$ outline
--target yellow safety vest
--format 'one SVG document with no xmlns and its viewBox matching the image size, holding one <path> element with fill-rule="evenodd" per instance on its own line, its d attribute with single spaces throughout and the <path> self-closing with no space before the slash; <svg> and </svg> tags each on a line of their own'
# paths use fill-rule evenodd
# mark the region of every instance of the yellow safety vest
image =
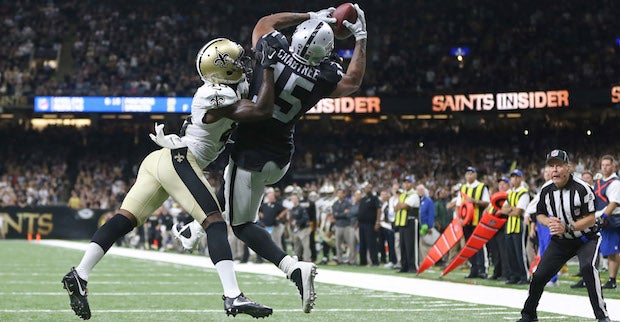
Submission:
<svg viewBox="0 0 620 322">
<path fill-rule="evenodd" d="M 509 216 L 507 221 L 505 225 L 506 229 L 506 234 L 516 234 L 521 233 L 522 229 L 522 216 Z M 523 187 L 518 190 L 512 190 L 508 193 L 506 202 L 512 207 L 516 207 L 521 196 L 525 193 L 527 193 L 528 189 Z"/>
<path fill-rule="evenodd" d="M 394 223 L 395 227 L 402 227 L 406 226 L 407 221 L 408 217 L 408 210 L 406 209 L 402 209 L 398 211 L 397 210 Z M 399 199 L 399 203 L 404 203 L 407 198 L 415 193 L 416 193 L 414 189 L 411 190 L 400 194 Z"/>
<path fill-rule="evenodd" d="M 485 185 L 481 183 L 474 187 L 469 187 L 466 185 L 461 186 L 461 191 L 467 196 L 472 198 L 476 200 L 481 200 L 483 192 Z M 476 227 L 480 219 L 483 210 L 478 205 L 474 205 L 474 215 L 470 224 Z"/>
</svg>

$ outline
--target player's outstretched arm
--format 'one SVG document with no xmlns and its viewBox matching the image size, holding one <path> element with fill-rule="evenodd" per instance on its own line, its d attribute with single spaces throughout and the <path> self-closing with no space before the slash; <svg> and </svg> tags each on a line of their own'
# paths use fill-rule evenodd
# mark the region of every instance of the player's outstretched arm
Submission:
<svg viewBox="0 0 620 322">
<path fill-rule="evenodd" d="M 274 104 L 274 74 L 272 68 L 267 68 L 263 70 L 263 81 L 259 90 L 256 103 L 250 100 L 242 99 L 237 102 L 228 108 L 216 109 L 210 111 L 209 113 L 215 116 L 228 118 L 238 122 L 247 122 L 258 121 L 270 118 L 273 112 Z"/>
<path fill-rule="evenodd" d="M 317 12 L 299 13 L 287 12 L 277 13 L 263 17 L 258 21 L 254 28 L 252 38 L 252 47 L 254 48 L 258 40 L 263 36 L 275 30 L 294 26 L 308 19 L 318 19 L 330 23 L 334 23 L 336 19 L 331 17 L 331 15 L 336 8 L 330 7 L 332 8 L 323 9 Z"/>
<path fill-rule="evenodd" d="M 359 17 L 355 23 L 351 23 L 345 20 L 343 23 L 352 33 L 356 40 L 354 52 L 348 67 L 346 73 L 338 84 L 336 88 L 330 95 L 330 97 L 340 97 L 349 95 L 359 90 L 365 73 L 366 65 L 366 44 L 367 40 L 366 23 L 364 11 L 360 8 L 358 4 L 354 4 Z"/>
</svg>

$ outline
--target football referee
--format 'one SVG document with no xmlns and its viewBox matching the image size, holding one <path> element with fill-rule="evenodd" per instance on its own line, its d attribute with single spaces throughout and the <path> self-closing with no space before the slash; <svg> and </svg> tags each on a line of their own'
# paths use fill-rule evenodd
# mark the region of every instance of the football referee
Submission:
<svg viewBox="0 0 620 322">
<path fill-rule="evenodd" d="M 537 268 L 532 277 L 529 289 L 529 295 L 521 312 L 522 318 L 518 321 L 538 321 L 536 312 L 538 304 L 546 284 L 560 269 L 564 263 L 574 256 L 578 257 L 580 266 L 594 313 L 598 321 L 610 321 L 603 297 L 598 271 L 594 265 L 599 246 L 599 234 L 595 216 L 594 193 L 591 187 L 585 182 L 574 177 L 571 172 L 567 152 L 560 150 L 553 150 L 547 155 L 546 162 L 552 181 L 547 183 L 541 188 L 536 213 L 537 219 L 543 226 L 548 226 L 552 237 L 548 247 L 544 253 Z"/>
</svg>

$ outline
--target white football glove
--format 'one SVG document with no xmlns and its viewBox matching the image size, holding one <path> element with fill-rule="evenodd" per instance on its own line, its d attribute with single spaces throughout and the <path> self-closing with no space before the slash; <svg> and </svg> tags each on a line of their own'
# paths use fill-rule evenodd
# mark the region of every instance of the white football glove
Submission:
<svg viewBox="0 0 620 322">
<path fill-rule="evenodd" d="M 244 99 L 248 97 L 249 89 L 249 83 L 245 77 L 244 78 L 241 82 L 238 83 L 236 91 L 238 99 Z"/>
<path fill-rule="evenodd" d="M 181 140 L 179 136 L 175 134 L 165 135 L 163 131 L 164 124 L 155 123 L 155 131 L 156 135 L 149 134 L 150 138 L 158 145 L 165 148 L 173 149 L 177 149 L 187 147 L 187 144 Z"/>
<path fill-rule="evenodd" d="M 324 9 L 317 11 L 319 12 L 308 12 L 310 19 L 318 19 L 324 22 L 329 23 L 334 23 L 336 22 L 336 18 L 334 18 L 330 15 L 336 10 L 333 6 L 329 8 Z"/>
<path fill-rule="evenodd" d="M 343 21 L 343 25 L 349 29 L 357 41 L 364 39 L 367 39 L 366 24 L 365 16 L 364 11 L 360 8 L 358 4 L 353 4 L 357 12 L 358 16 L 357 20 L 354 24 L 346 20 Z"/>
</svg>

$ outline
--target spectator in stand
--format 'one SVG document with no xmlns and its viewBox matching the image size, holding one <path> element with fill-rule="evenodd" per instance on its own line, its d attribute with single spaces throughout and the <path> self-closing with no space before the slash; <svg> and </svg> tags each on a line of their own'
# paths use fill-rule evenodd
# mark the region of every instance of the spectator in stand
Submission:
<svg viewBox="0 0 620 322">
<path fill-rule="evenodd" d="M 591 186 L 593 187 L 594 185 L 594 181 L 592 172 L 588 171 L 590 170 L 585 170 L 581 175 L 582 180 L 583 180 Z"/>
<path fill-rule="evenodd" d="M 320 198 L 317 200 L 316 205 L 318 213 L 317 220 L 318 218 L 318 232 L 322 250 L 322 258 L 319 264 L 327 264 L 330 260 L 330 252 L 335 260 L 336 258 L 336 249 L 334 225 L 335 221 L 332 212 L 332 206 L 336 199 L 333 195 L 334 189 L 333 185 L 328 186 L 324 185 L 319 190 Z"/>
<path fill-rule="evenodd" d="M 315 233 L 317 225 L 317 212 L 315 200 L 316 202 L 318 195 L 315 191 L 310 191 L 307 195 L 300 203 L 301 206 L 306 209 L 309 217 L 309 228 L 310 230 L 309 237 L 311 256 L 311 261 L 316 263 L 317 255 L 316 245 L 315 238 Z"/>
<path fill-rule="evenodd" d="M 491 258 L 494 268 L 493 274 L 488 278 L 492 280 L 506 280 L 509 273 L 509 267 L 507 250 L 506 245 L 506 234 L 504 228 L 498 230 L 496 234 L 488 241 L 487 248 L 489 251 L 489 257 Z M 497 188 L 498 192 L 507 192 L 510 187 L 510 178 L 503 176 L 497 180 Z M 490 213 L 499 215 L 501 209 L 497 209 L 490 203 L 485 211 Z"/>
<path fill-rule="evenodd" d="M 388 203 L 390 213 L 388 216 L 392 218 L 391 225 L 394 232 L 394 245 L 396 258 L 396 262 L 393 268 L 396 269 L 401 269 L 400 261 L 401 257 L 401 251 L 400 234 L 397 228 L 395 223 L 396 217 L 396 212 L 395 208 L 399 201 L 401 191 L 400 190 L 400 183 L 393 183 L 391 189 L 391 194 Z"/>
<path fill-rule="evenodd" d="M 436 190 L 435 194 L 436 198 L 434 202 L 435 210 L 435 222 L 434 226 L 439 232 L 443 232 L 453 219 L 452 213 L 447 210 L 447 205 L 450 201 L 450 195 L 449 190 L 443 187 L 441 187 Z"/>
<path fill-rule="evenodd" d="M 295 254 L 302 260 L 308 262 L 311 260 L 310 242 L 310 229 L 309 216 L 307 210 L 300 205 L 300 200 L 298 194 L 292 194 L 290 198 L 292 204 L 291 213 L 291 227 L 293 231 L 293 242 Z"/>
<path fill-rule="evenodd" d="M 413 187 L 414 180 L 412 176 L 406 176 L 403 181 L 402 188 L 402 192 L 399 197 L 399 201 L 394 208 L 396 212 L 395 219 L 395 226 L 400 234 L 401 266 L 399 272 L 404 273 L 412 273 L 417 272 L 418 246 L 418 221 L 419 215 L 420 199 Z"/>
<path fill-rule="evenodd" d="M 362 193 L 359 189 L 352 192 L 351 201 L 351 205 L 349 215 L 352 227 L 354 228 L 354 241 L 352 246 L 347 245 L 347 254 L 349 263 L 353 262 L 352 266 L 355 265 L 357 260 L 359 241 L 360 243 L 359 228 L 359 222 L 358 222 L 360 207 L 360 202 L 362 198 Z"/>
<path fill-rule="evenodd" d="M 424 260 L 428 253 L 434 242 L 430 244 L 427 243 L 424 238 L 427 235 L 431 235 L 434 233 L 435 213 L 435 208 L 433 200 L 430 198 L 428 190 L 422 183 L 416 186 L 416 192 L 420 199 L 419 222 L 420 222 L 419 235 L 419 249 L 418 266 Z"/>
<path fill-rule="evenodd" d="M 71 196 L 68 201 L 67 205 L 72 208 L 75 209 L 80 209 L 81 207 L 81 200 L 79 196 L 78 195 L 77 191 L 73 190 L 71 192 Z"/>
<path fill-rule="evenodd" d="M 527 238 L 527 227 L 525 223 L 523 215 L 530 201 L 530 198 L 527 187 L 523 185 L 523 174 L 520 170 L 516 169 L 510 173 L 511 188 L 508 192 L 508 197 L 501 210 L 501 213 L 509 217 L 505 225 L 506 233 L 506 241 L 507 257 L 509 264 L 509 270 L 506 284 L 528 284 L 529 267 L 527 265 L 527 260 L 525 252 L 525 238 Z"/>
<path fill-rule="evenodd" d="M 465 182 L 460 189 L 461 196 L 459 205 L 463 202 L 469 202 L 473 204 L 474 208 L 473 217 L 469 223 L 463 227 L 464 236 L 464 240 L 468 240 L 477 226 L 482 215 L 483 210 L 487 207 L 490 201 L 490 195 L 487 185 L 477 180 L 478 176 L 478 170 L 474 167 L 470 166 L 466 168 L 465 175 Z M 469 262 L 471 265 L 470 274 L 465 278 L 487 278 L 486 266 L 485 265 L 486 261 L 485 256 L 486 252 L 484 248 L 480 250 L 474 255 L 469 258 Z"/>
<path fill-rule="evenodd" d="M 379 238 L 379 244 L 380 262 L 383 263 L 385 268 L 393 268 L 397 263 L 397 259 L 395 245 L 395 235 L 393 227 L 394 217 L 394 212 L 392 207 L 390 207 L 390 192 L 387 190 L 381 190 L 379 198 L 382 203 L 381 210 L 381 216 Z M 387 245 L 387 255 L 386 252 L 386 243 Z"/>
<path fill-rule="evenodd" d="M 265 227 L 278 247 L 284 250 L 282 246 L 282 236 L 284 232 L 287 215 L 287 209 L 282 206 L 281 202 L 277 200 L 274 191 L 270 191 L 266 194 L 265 201 L 261 206 L 259 210 L 259 216 Z"/>
<path fill-rule="evenodd" d="M 601 233 L 602 237 L 600 248 L 601 255 L 608 257 L 609 279 L 602 287 L 604 289 L 617 289 L 617 283 L 616 279 L 620 264 L 620 228 L 611 224 L 612 216 L 618 221 L 619 220 L 620 212 L 620 182 L 616 173 L 616 160 L 610 155 L 605 155 L 601 157 L 600 166 L 603 178 L 596 181 L 594 185 L 595 199 L 595 207 L 598 215 L 602 218 L 603 222 Z"/>
<path fill-rule="evenodd" d="M 332 215 L 335 221 L 334 226 L 335 232 L 336 254 L 336 260 L 338 264 L 345 264 L 343 244 L 346 244 L 350 255 L 347 262 L 350 265 L 355 265 L 356 257 L 356 248 L 354 228 L 352 224 L 351 203 L 345 199 L 344 189 L 337 189 L 336 194 L 337 200 L 333 202 L 332 209 Z"/>
<path fill-rule="evenodd" d="M 371 265 L 372 266 L 379 266 L 377 243 L 380 226 L 381 216 L 381 202 L 377 196 L 373 193 L 373 185 L 370 183 L 366 183 L 364 187 L 364 195 L 359 203 L 358 221 L 359 227 L 360 253 L 359 253 L 361 266 Z M 368 259 L 370 259 L 370 263 L 368 263 Z"/>
</svg>

